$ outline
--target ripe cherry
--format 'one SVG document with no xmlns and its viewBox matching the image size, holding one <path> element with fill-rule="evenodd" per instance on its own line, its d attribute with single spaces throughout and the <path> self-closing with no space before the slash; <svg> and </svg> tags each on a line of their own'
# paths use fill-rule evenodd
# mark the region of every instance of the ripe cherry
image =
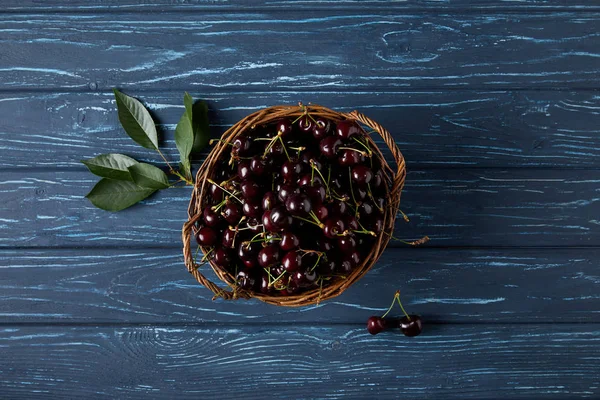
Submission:
<svg viewBox="0 0 600 400">
<path fill-rule="evenodd" d="M 204 246 L 213 246 L 217 241 L 217 235 L 216 231 L 212 228 L 208 227 L 204 227 L 197 231 L 196 240 L 199 245 Z"/>
<path fill-rule="evenodd" d="M 213 260 L 218 266 L 225 267 L 229 266 L 231 263 L 231 257 L 229 251 L 223 248 L 219 248 L 214 252 L 213 256 Z"/>
<path fill-rule="evenodd" d="M 383 318 L 376 316 L 370 316 L 367 322 L 367 328 L 370 334 L 375 335 L 387 329 L 388 327 L 387 321 Z"/>
<path fill-rule="evenodd" d="M 326 206 L 322 204 L 316 206 L 313 211 L 317 217 L 320 221 L 326 220 L 328 218 L 329 212 Z"/>
<path fill-rule="evenodd" d="M 260 217 L 263 211 L 260 203 L 255 203 L 254 201 L 250 200 L 245 200 L 243 207 L 243 214 L 249 217 Z"/>
<path fill-rule="evenodd" d="M 212 210 L 213 209 L 209 206 L 204 208 L 202 215 L 204 221 L 207 226 L 211 227 L 215 227 L 220 224 L 223 220 L 219 214 Z"/>
<path fill-rule="evenodd" d="M 300 192 L 299 188 L 294 185 L 289 184 L 285 184 L 280 187 L 280 188 L 278 192 L 278 198 L 281 202 L 285 202 L 288 197 L 294 194 L 298 194 Z"/>
<path fill-rule="evenodd" d="M 267 246 L 260 250 L 258 256 L 258 260 L 259 264 L 263 267 L 269 267 L 279 262 L 280 258 L 280 253 L 279 246 L 273 244 Z"/>
<path fill-rule="evenodd" d="M 297 250 L 292 250 L 285 254 L 282 260 L 282 264 L 284 268 L 287 272 L 292 272 L 298 270 L 302 265 L 302 256 Z"/>
<path fill-rule="evenodd" d="M 279 120 L 276 125 L 276 128 L 277 132 L 281 134 L 281 136 L 285 137 L 290 135 L 293 129 L 292 122 L 292 121 L 286 118 Z"/>
<path fill-rule="evenodd" d="M 249 177 L 251 174 L 250 164 L 246 161 L 241 161 L 238 166 L 238 175 L 241 179 L 245 179 Z"/>
<path fill-rule="evenodd" d="M 228 228 L 224 231 L 221 242 L 224 248 L 233 248 L 236 235 L 236 231 L 229 228 Z"/>
<path fill-rule="evenodd" d="M 266 209 L 263 213 L 261 220 L 266 230 L 270 232 L 275 232 L 279 230 L 273 223 L 270 216 L 271 211 Z"/>
<path fill-rule="evenodd" d="M 298 125 L 298 129 L 302 132 L 311 132 L 313 129 L 313 122 L 311 118 L 307 115 L 301 117 L 300 118 L 297 123 Z"/>
<path fill-rule="evenodd" d="M 213 184 L 212 183 L 209 189 L 211 196 L 215 201 L 221 201 L 223 198 L 224 193 L 222 189 L 217 185 Z"/>
<path fill-rule="evenodd" d="M 277 228 L 280 231 L 284 231 L 289 228 L 293 221 L 291 216 L 287 212 L 284 207 L 278 206 L 270 211 L 269 217 L 273 226 Z"/>
<path fill-rule="evenodd" d="M 351 215 L 347 215 L 346 217 L 345 215 L 344 221 L 346 225 L 346 229 L 350 230 L 351 231 L 355 231 L 359 230 L 359 226 L 358 221 L 355 217 Z"/>
<path fill-rule="evenodd" d="M 261 176 L 266 172 L 267 168 L 267 161 L 262 158 L 263 157 L 258 156 L 254 156 L 250 161 L 250 169 L 253 174 L 257 176 Z"/>
<path fill-rule="evenodd" d="M 364 165 L 357 165 L 352 168 L 351 174 L 353 181 L 360 185 L 365 186 L 371 182 L 374 174 L 370 168 Z"/>
<path fill-rule="evenodd" d="M 312 205 L 307 195 L 303 194 L 295 194 L 288 197 L 285 202 L 285 206 L 291 215 L 304 216 L 308 215 L 312 209 Z"/>
<path fill-rule="evenodd" d="M 232 151 L 231 151 L 234 156 L 243 156 L 247 155 L 251 148 L 252 143 L 250 139 L 244 136 L 239 136 L 234 139 L 232 146 Z"/>
<path fill-rule="evenodd" d="M 240 187 L 242 194 L 245 199 L 254 199 L 258 197 L 260 193 L 261 190 L 258 184 L 255 181 L 248 179 L 241 182 Z"/>
<path fill-rule="evenodd" d="M 309 186 L 304 188 L 305 193 L 307 194 L 313 203 L 318 205 L 322 204 L 325 200 L 327 195 L 327 192 L 324 186 L 318 185 L 314 185 L 316 186 Z"/>
<path fill-rule="evenodd" d="M 285 181 L 290 182 L 295 181 L 299 175 L 300 175 L 304 172 L 306 168 L 306 164 L 302 162 L 298 161 L 292 161 L 288 160 L 282 165 L 281 174 Z"/>
<path fill-rule="evenodd" d="M 324 138 L 328 135 L 329 135 L 331 128 L 331 124 L 329 120 L 321 117 L 317 117 L 315 120 L 316 122 L 313 127 L 313 135 L 315 138 L 319 140 Z"/>
<path fill-rule="evenodd" d="M 348 207 L 346 203 L 347 202 L 337 201 L 336 201 L 331 204 L 330 203 L 329 209 L 330 215 L 334 215 L 339 216 L 346 214 Z"/>
<path fill-rule="evenodd" d="M 323 180 L 322 179 L 319 175 L 315 173 L 315 174 L 308 173 L 299 178 L 297 183 L 299 187 L 303 187 L 304 188 L 312 186 L 323 186 L 324 184 Z"/>
<path fill-rule="evenodd" d="M 355 151 L 347 149 L 343 149 L 340 154 L 338 158 L 338 163 L 343 166 L 352 166 L 361 163 L 365 161 L 364 155 L 360 152 Z"/>
<path fill-rule="evenodd" d="M 280 248 L 285 251 L 289 251 L 294 249 L 298 247 L 300 243 L 300 241 L 297 236 L 290 232 L 285 232 L 281 235 Z"/>
<path fill-rule="evenodd" d="M 337 239 L 345 230 L 345 225 L 343 221 L 340 217 L 331 217 L 324 222 L 323 234 L 329 238 L 333 238 Z"/>
<path fill-rule="evenodd" d="M 256 282 L 253 276 L 247 271 L 242 271 L 238 272 L 236 279 L 236 282 L 237 286 L 245 290 L 252 290 L 254 287 Z"/>
<path fill-rule="evenodd" d="M 336 133 L 338 137 L 345 140 L 357 135 L 360 134 L 360 129 L 358 125 L 354 121 L 348 120 L 344 120 L 337 123 Z"/>
<path fill-rule="evenodd" d="M 355 250 L 357 245 L 357 242 L 354 236 L 355 235 L 345 235 L 347 236 L 343 236 L 339 237 L 338 242 L 339 249 L 344 252 L 351 252 Z"/>
<path fill-rule="evenodd" d="M 242 216 L 242 211 L 240 207 L 237 203 L 232 202 L 228 202 L 222 209 L 221 214 L 230 225 L 235 226 L 238 224 Z"/>
<path fill-rule="evenodd" d="M 340 139 L 334 136 L 330 136 L 325 138 L 321 140 L 319 146 L 321 154 L 328 158 L 333 158 L 337 157 L 338 150 L 342 143 Z"/>
<path fill-rule="evenodd" d="M 399 326 L 402 332 L 405 336 L 412 337 L 419 335 L 422 331 L 422 321 L 419 315 L 406 315 L 399 320 Z"/>
<path fill-rule="evenodd" d="M 261 293 L 265 294 L 269 294 L 273 291 L 273 287 L 269 286 L 270 279 L 269 275 L 265 273 L 266 274 L 262 274 L 260 282 L 260 289 Z"/>
</svg>

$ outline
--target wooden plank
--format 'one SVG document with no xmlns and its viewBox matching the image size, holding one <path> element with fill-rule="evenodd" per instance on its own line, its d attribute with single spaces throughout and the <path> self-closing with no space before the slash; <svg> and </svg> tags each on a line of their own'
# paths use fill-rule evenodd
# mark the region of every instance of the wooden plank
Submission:
<svg viewBox="0 0 600 400">
<path fill-rule="evenodd" d="M 226 1 L 200 0 L 190 0 L 183 2 L 174 2 L 170 0 L 97 0 L 93 1 L 77 0 L 57 0 L 40 2 L 35 0 L 6 0 L 2 12 L 55 12 L 60 11 L 94 13 L 113 12 L 151 12 L 167 10 L 185 12 L 198 11 L 253 10 L 262 9 L 285 10 L 291 9 L 322 10 L 340 9 L 397 10 L 423 11 L 436 12 L 442 11 L 449 12 L 476 10 L 497 11 L 501 10 L 516 11 L 574 10 L 589 11 L 598 10 L 598 5 L 582 0 L 545 0 L 541 2 L 537 0 L 505 0 L 501 2 L 494 0 L 456 0 L 440 2 L 439 0 L 421 0 L 417 2 L 401 1 L 361 0 L 330 1 L 318 0 L 280 0 L 276 1 L 256 0 L 230 0 Z"/>
<path fill-rule="evenodd" d="M 359 110 L 387 127 L 396 139 L 411 169 L 438 167 L 540 167 L 577 168 L 600 167 L 600 97 L 592 92 L 529 91 L 492 92 L 454 91 L 432 92 L 355 92 L 348 96 L 332 91 L 306 94 L 286 92 L 264 93 L 191 93 L 197 97 L 202 96 L 207 100 L 211 110 L 212 134 L 216 137 L 248 113 L 273 104 L 296 104 L 299 100 L 325 105 L 342 111 Z M 0 93 L 0 152 L 0 168 L 38 167 L 81 167 L 80 159 L 93 157 L 100 153 L 117 152 L 128 154 L 141 160 L 155 162 L 160 160 L 157 155 L 135 144 L 123 131 L 118 122 L 112 93 Z M 179 155 L 172 139 L 174 128 L 182 112 L 182 92 L 147 92 L 129 91 L 147 102 L 163 130 L 163 150 L 170 160 L 176 161 Z M 386 147 L 379 139 L 380 148 Z"/>
<path fill-rule="evenodd" d="M 319 305 L 299 309 L 270 306 L 258 301 L 211 301 L 212 293 L 199 285 L 184 268 L 179 249 L 143 249 L 115 250 L 99 249 L 1 250 L 0 255 L 0 269 L 2 273 L 0 284 L 0 321 L 5 324 L 20 323 L 208 323 L 252 323 L 256 321 L 275 323 L 300 324 L 347 323 L 364 324 L 370 315 L 383 315 L 396 290 L 401 288 L 403 303 L 409 312 L 418 314 L 431 323 L 517 323 L 600 322 L 600 310 L 598 306 L 600 249 L 558 249 L 500 249 L 494 250 L 388 249 L 375 267 L 360 281 L 340 296 Z M 204 272 L 218 283 L 212 272 Z M 391 315 L 401 315 L 397 307 Z"/>
<path fill-rule="evenodd" d="M 13 399 L 30 399 L 34 397 L 89 397 L 170 399 L 184 395 L 212 399 L 223 399 L 226 394 L 234 392 L 236 399 L 254 399 L 259 393 L 268 393 L 269 398 L 363 398 L 396 399 L 409 393 L 413 399 L 448 398 L 495 398 L 513 399 L 536 398 L 555 399 L 593 397 L 600 395 L 598 371 L 600 324 L 522 325 L 428 325 L 422 336 L 409 339 L 398 333 L 385 333 L 373 338 L 363 326 L 331 325 L 308 327 L 259 324 L 255 326 L 234 327 L 101 327 L 33 326 L 0 328 L 0 343 L 4 359 L 0 367 L 0 384 L 4 396 Z"/>
<path fill-rule="evenodd" d="M 444 169 L 409 172 L 401 206 L 411 217 L 411 223 L 406 224 L 399 217 L 394 235 L 406 239 L 430 235 L 433 246 L 592 246 L 600 244 L 598 182 L 598 171 Z M 0 179 L 0 200 L 2 215 L 0 222 L 0 246 L 8 247 L 69 246 L 86 246 L 93 247 L 145 245 L 179 246 L 182 225 L 185 220 L 191 188 L 172 188 L 151 197 L 143 203 L 118 213 L 111 213 L 97 209 L 83 197 L 98 179 L 87 172 L 29 171 L 5 172 Z"/>
<path fill-rule="evenodd" d="M 108 14 L 0 14 L 3 55 L 0 65 L 0 89 L 47 89 L 68 88 L 75 90 L 108 89 L 114 86 L 138 90 L 167 88 L 194 89 L 204 92 L 216 88 L 264 90 L 287 89 L 312 91 L 324 88 L 340 90 L 363 89 L 376 91 L 394 88 L 444 88 L 453 89 L 476 88 L 582 88 L 589 89 L 598 88 L 597 50 L 600 44 L 600 15 L 594 12 L 578 13 L 469 13 L 457 15 L 437 14 L 424 19 L 421 13 L 374 11 L 276 11 L 253 11 L 242 13 L 180 13 L 158 12 L 147 14 L 114 13 Z"/>
</svg>

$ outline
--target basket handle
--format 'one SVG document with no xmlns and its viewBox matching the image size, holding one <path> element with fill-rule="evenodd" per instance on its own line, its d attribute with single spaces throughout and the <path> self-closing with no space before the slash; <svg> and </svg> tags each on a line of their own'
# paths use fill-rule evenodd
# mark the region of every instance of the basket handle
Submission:
<svg viewBox="0 0 600 400">
<path fill-rule="evenodd" d="M 204 276 L 199 270 L 199 266 L 195 263 L 194 258 L 191 253 L 191 242 L 192 228 L 194 225 L 200 218 L 202 214 L 198 213 L 184 224 L 182 231 L 183 249 L 186 268 L 200 284 L 211 290 L 214 294 L 213 300 L 218 297 L 222 297 L 226 300 L 241 298 L 251 298 L 244 290 L 228 290 L 221 288 Z M 196 188 L 194 188 L 194 194 L 197 195 Z"/>
<path fill-rule="evenodd" d="M 363 114 L 355 110 L 344 115 L 348 118 L 358 121 L 376 131 L 381 137 L 390 150 L 397 165 L 397 171 L 392 181 L 393 183 L 389 193 L 390 193 L 390 199 L 396 199 L 394 206 L 399 206 L 399 195 L 395 195 L 400 193 L 404 185 L 406 174 L 406 165 L 405 160 L 395 141 L 389 132 L 385 128 L 375 121 L 367 117 Z"/>
</svg>

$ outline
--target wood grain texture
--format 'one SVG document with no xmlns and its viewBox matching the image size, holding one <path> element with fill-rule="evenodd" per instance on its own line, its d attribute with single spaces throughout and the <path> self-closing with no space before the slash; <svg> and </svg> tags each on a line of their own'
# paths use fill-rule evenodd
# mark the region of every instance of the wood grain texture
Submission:
<svg viewBox="0 0 600 400">
<path fill-rule="evenodd" d="M 61 11 L 86 13 L 127 12 L 145 13 L 166 10 L 183 12 L 200 11 L 254 10 L 259 9 L 288 10 L 288 8 L 309 10 L 354 9 L 413 11 L 440 12 L 461 12 L 478 10 L 495 11 L 503 10 L 512 11 L 542 11 L 555 10 L 586 11 L 599 10 L 600 6 L 589 1 L 581 0 L 504 0 L 500 3 L 496 0 L 454 0 L 450 1 L 428 0 L 411 1 L 401 0 L 388 1 L 376 0 L 346 0 L 342 1 L 320 0 L 189 0 L 182 1 L 162 0 L 58 0 L 40 2 L 36 0 L 4 0 L 2 12 L 54 12 Z"/>
<path fill-rule="evenodd" d="M 249 113 L 272 104 L 295 104 L 299 101 L 321 104 L 331 108 L 346 111 L 357 109 L 384 125 L 393 135 L 407 160 L 409 169 L 440 167 L 530 167 L 575 168 L 600 167 L 600 96 L 593 92 L 527 91 L 496 92 L 450 91 L 416 92 L 353 92 L 350 96 L 331 91 L 310 93 L 277 92 L 273 93 L 191 93 L 196 97 L 202 96 L 209 103 L 213 137 L 218 137 L 229 127 Z M 156 154 L 138 146 L 125 134 L 118 121 L 112 93 L 0 93 L 1 114 L 11 117 L 0 119 L 0 168 L 38 167 L 51 168 L 76 167 L 81 169 L 80 159 L 93 157 L 101 153 L 117 152 L 127 154 L 144 161 L 156 163 L 161 160 Z M 139 92 L 131 89 L 130 94 L 145 100 L 162 129 L 162 149 L 172 162 L 179 158 L 173 139 L 173 131 L 183 111 L 182 92 Z M 376 140 L 382 149 L 386 147 L 381 140 Z"/>
<path fill-rule="evenodd" d="M 598 50 L 600 43 L 600 14 L 594 12 L 578 13 L 552 13 L 431 15 L 424 19 L 422 14 L 353 11 L 297 11 L 279 12 L 266 10 L 261 12 L 225 13 L 173 13 L 165 12 L 146 14 L 0 14 L 3 56 L 0 60 L 0 89 L 109 89 L 114 86 L 141 89 L 175 88 L 206 91 L 216 88 L 262 90 L 285 89 L 313 91 L 325 88 L 383 90 L 394 88 L 549 88 L 598 88 Z"/>
<path fill-rule="evenodd" d="M 212 322 L 240 324 L 262 322 L 293 324 L 353 323 L 362 325 L 370 315 L 383 314 L 396 289 L 401 288 L 403 301 L 409 312 L 421 314 L 427 321 L 439 323 L 517 323 L 600 322 L 600 306 L 598 302 L 600 290 L 600 249 L 503 249 L 499 250 L 435 249 L 388 249 L 374 268 L 360 281 L 339 297 L 316 306 L 297 309 L 271 306 L 257 301 L 211 301 L 212 293 L 199 285 L 185 270 L 179 249 L 151 249 L 109 250 L 105 249 L 55 250 L 1 250 L 0 255 L 0 322 L 6 324 L 26 322 L 31 323 L 200 323 L 210 326 Z M 397 307 L 393 315 L 401 315 Z"/>
<path fill-rule="evenodd" d="M 445 170 L 409 171 L 401 207 L 412 218 L 408 225 L 399 217 L 394 235 L 404 239 L 412 239 L 430 235 L 432 246 L 594 246 L 600 245 L 598 178 L 598 171 L 512 170 Z M 30 171 L 26 176 L 21 172 L 6 172 L 0 179 L 0 247 L 77 246 L 95 247 L 143 245 L 180 246 L 182 224 L 187 218 L 187 208 L 191 188 L 173 188 L 154 195 L 140 204 L 118 213 L 111 213 L 94 208 L 84 197 L 98 179 L 87 172 L 64 172 Z M 397 246 L 398 242 L 392 241 L 390 246 Z"/>
<path fill-rule="evenodd" d="M 422 336 L 409 339 L 398 333 L 386 333 L 373 338 L 363 326 L 329 325 L 306 327 L 259 324 L 255 326 L 215 328 L 177 327 L 0 327 L 0 347 L 3 353 L 3 362 L 0 366 L 0 386 L 5 396 L 12 399 L 27 399 L 56 397 L 143 398 L 172 399 L 173 395 L 206 399 L 221 399 L 232 396 L 238 399 L 254 399 L 267 392 L 269 398 L 291 398 L 396 399 L 410 394 L 410 399 L 453 398 L 494 398 L 519 399 L 534 398 L 555 399 L 596 397 L 600 394 L 598 370 L 600 328 L 599 324 L 523 325 L 428 325 Z"/>
</svg>

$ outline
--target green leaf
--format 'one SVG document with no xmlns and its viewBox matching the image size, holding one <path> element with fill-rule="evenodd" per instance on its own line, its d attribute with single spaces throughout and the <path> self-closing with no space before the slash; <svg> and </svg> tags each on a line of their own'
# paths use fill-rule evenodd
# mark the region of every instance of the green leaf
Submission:
<svg viewBox="0 0 600 400">
<path fill-rule="evenodd" d="M 194 134 L 192 128 L 191 102 L 188 109 L 188 102 L 192 101 L 188 93 L 185 93 L 184 102 L 186 106 L 186 110 L 181 117 L 175 131 L 175 142 L 180 154 L 180 160 L 182 164 L 189 163 L 189 158 L 194 142 Z"/>
<path fill-rule="evenodd" d="M 93 205 L 104 210 L 111 211 L 119 211 L 129 207 L 144 199 L 156 191 L 153 189 L 142 188 L 130 181 L 122 181 L 103 178 L 93 188 L 86 197 L 90 200 Z"/>
<path fill-rule="evenodd" d="M 121 124 L 126 132 L 135 142 L 148 149 L 158 149 L 158 138 L 155 125 L 147 109 L 136 99 L 119 92 L 117 89 L 113 89 L 117 106 L 119 119 Z"/>
<path fill-rule="evenodd" d="M 155 189 L 164 189 L 169 187 L 168 177 L 162 170 L 150 164 L 143 163 L 139 163 L 129 167 L 128 169 L 135 183 L 142 188 Z"/>
<path fill-rule="evenodd" d="M 191 165 L 189 160 L 184 161 L 186 162 L 180 162 L 179 165 L 179 169 L 183 174 L 185 177 L 191 180 L 192 178 L 191 169 Z"/>
<path fill-rule="evenodd" d="M 120 154 L 102 154 L 89 160 L 81 160 L 82 163 L 87 166 L 90 171 L 97 176 L 119 180 L 125 180 L 132 181 L 132 178 L 127 168 L 139 162 L 130 157 Z"/>
<path fill-rule="evenodd" d="M 210 137 L 210 132 L 208 116 L 208 107 L 206 102 L 199 100 L 192 106 L 192 127 L 194 134 L 194 143 L 192 148 L 192 152 L 195 153 L 199 152 L 208 145 Z"/>
</svg>

